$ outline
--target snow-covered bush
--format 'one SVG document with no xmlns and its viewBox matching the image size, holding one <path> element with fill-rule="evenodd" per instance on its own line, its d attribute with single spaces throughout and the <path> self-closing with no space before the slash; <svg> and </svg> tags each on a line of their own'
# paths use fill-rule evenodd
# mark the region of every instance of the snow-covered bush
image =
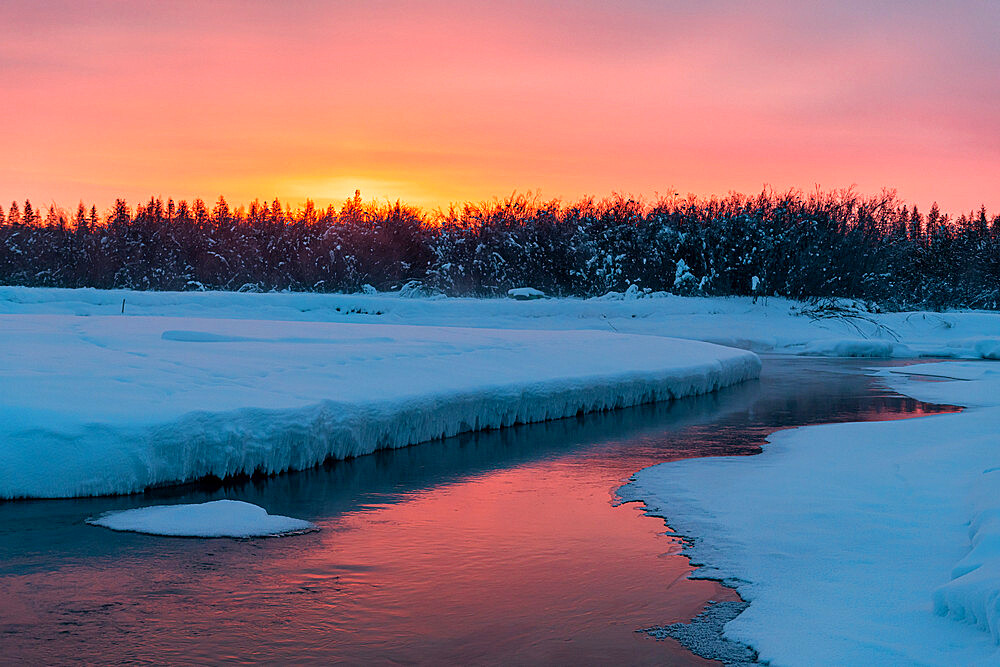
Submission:
<svg viewBox="0 0 1000 667">
<path fill-rule="evenodd" d="M 429 296 L 429 293 L 425 286 L 421 281 L 416 280 L 412 280 L 405 283 L 400 289 L 398 295 L 403 298 L 420 298 Z"/>
<path fill-rule="evenodd" d="M 701 291 L 701 286 L 700 282 L 694 275 L 685 261 L 681 259 L 677 261 L 672 289 L 675 294 L 689 296 L 697 293 Z"/>
</svg>

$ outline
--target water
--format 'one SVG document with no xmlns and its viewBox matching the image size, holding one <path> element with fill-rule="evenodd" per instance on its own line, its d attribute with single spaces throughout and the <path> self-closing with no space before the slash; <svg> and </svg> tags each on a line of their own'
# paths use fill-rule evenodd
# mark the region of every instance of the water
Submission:
<svg viewBox="0 0 1000 667">
<path fill-rule="evenodd" d="M 35 663 L 101 662 L 546 663 L 704 664 L 671 640 L 658 642 L 634 630 L 690 619 L 710 600 L 734 599 L 733 592 L 714 582 L 686 580 L 691 568 L 660 519 L 644 516 L 636 504 L 615 505 L 614 490 L 635 471 L 656 463 L 695 456 L 756 453 L 765 436 L 776 429 L 810 423 L 892 419 L 948 410 L 892 394 L 862 372 L 874 362 L 769 358 L 761 380 L 707 396 L 456 438 L 336 463 L 315 470 L 217 488 L 192 486 L 133 497 L 0 503 L 0 649 L 6 660 Z M 281 539 L 193 540 L 118 533 L 83 524 L 85 518 L 107 511 L 164 502 L 200 502 L 227 496 L 320 524 L 321 532 Z"/>
</svg>

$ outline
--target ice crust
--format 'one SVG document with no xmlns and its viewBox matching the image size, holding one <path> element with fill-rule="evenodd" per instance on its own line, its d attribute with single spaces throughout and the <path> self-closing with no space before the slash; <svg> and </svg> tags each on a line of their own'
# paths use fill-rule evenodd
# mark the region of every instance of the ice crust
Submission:
<svg viewBox="0 0 1000 667">
<path fill-rule="evenodd" d="M 924 401 L 977 406 L 962 413 L 886 422 L 825 425 L 781 431 L 772 435 L 762 454 L 751 457 L 721 457 L 671 462 L 643 470 L 620 492 L 624 498 L 643 501 L 652 514 L 665 517 L 672 528 L 693 540 L 686 551 L 701 568 L 696 575 L 728 580 L 751 605 L 726 627 L 726 636 L 756 648 L 762 661 L 784 665 L 899 664 L 1000 664 L 1000 415 L 1000 367 L 981 361 L 920 364 L 881 373 L 894 389 Z M 938 377 L 939 382 L 922 382 L 920 376 Z"/>
<path fill-rule="evenodd" d="M 467 431 L 549 419 L 708 392 L 758 376 L 761 361 L 752 353 L 699 342 L 594 331 L 543 332 L 420 326 L 127 316 L 0 315 L 0 498 L 119 494 L 204 477 L 304 469 L 330 458 L 339 459 L 414 444 Z"/>
<path fill-rule="evenodd" d="M 313 531 L 318 528 L 310 522 L 285 516 L 268 514 L 264 508 L 245 502 L 233 500 L 218 500 L 203 503 L 153 506 L 110 512 L 96 518 L 88 519 L 87 523 L 115 530 L 165 536 L 215 538 L 223 537 L 240 538 L 277 536 Z"/>
</svg>

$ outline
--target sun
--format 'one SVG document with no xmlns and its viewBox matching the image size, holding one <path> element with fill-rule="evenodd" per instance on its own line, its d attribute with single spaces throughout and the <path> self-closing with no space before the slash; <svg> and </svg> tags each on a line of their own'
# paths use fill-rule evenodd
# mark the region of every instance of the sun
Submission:
<svg viewBox="0 0 1000 667">
<path fill-rule="evenodd" d="M 358 190 L 366 200 L 387 201 L 394 202 L 398 200 L 408 204 L 432 209 L 443 204 L 442 199 L 439 195 L 421 184 L 412 181 L 383 178 L 366 175 L 343 175 L 341 176 L 322 176 L 311 178 L 300 178 L 279 183 L 274 186 L 274 191 L 284 193 L 285 198 L 293 202 L 309 199 L 321 205 L 339 204 L 353 197 Z"/>
</svg>

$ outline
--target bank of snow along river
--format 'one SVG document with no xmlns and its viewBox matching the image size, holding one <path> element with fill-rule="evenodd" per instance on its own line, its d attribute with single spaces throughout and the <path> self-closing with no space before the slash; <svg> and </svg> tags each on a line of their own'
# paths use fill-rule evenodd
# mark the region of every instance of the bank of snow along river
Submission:
<svg viewBox="0 0 1000 667">
<path fill-rule="evenodd" d="M 301 470 L 331 459 L 341 459 L 472 431 L 540 421 L 706 393 L 759 376 L 761 363 L 753 353 L 701 342 L 596 331 L 522 331 L 398 325 L 154 317 L 0 314 L 0 367 L 3 378 L 0 411 L 0 498 L 61 497 L 126 493 L 203 478 Z"/>
<path fill-rule="evenodd" d="M 774 433 L 760 456 L 689 459 L 643 469 L 620 493 L 625 498 L 643 501 L 650 513 L 663 517 L 678 534 L 691 538 L 686 553 L 701 567 L 696 576 L 716 578 L 734 586 L 750 607 L 725 626 L 726 637 L 753 646 L 762 661 L 784 665 L 926 664 L 943 665 L 1000 664 L 1000 369 L 994 362 L 944 362 L 913 365 L 881 371 L 882 380 L 897 391 L 925 401 L 969 406 L 963 413 L 877 423 L 851 423 L 808 427 Z"/>
</svg>

